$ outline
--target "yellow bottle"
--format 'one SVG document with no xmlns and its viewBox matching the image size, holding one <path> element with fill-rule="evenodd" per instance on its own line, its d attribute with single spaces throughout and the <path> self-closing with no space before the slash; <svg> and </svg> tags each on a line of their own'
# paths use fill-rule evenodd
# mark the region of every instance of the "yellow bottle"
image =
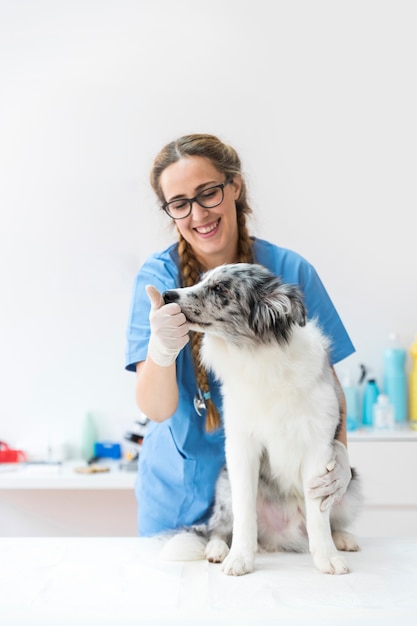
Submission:
<svg viewBox="0 0 417 626">
<path fill-rule="evenodd" d="M 417 431 L 417 335 L 414 342 L 409 349 L 413 362 L 409 377 L 409 415 L 411 428 Z"/>
</svg>

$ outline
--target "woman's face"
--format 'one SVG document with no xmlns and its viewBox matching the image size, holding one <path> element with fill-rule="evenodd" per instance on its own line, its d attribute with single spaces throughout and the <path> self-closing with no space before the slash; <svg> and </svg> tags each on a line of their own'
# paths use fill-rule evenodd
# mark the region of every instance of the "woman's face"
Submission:
<svg viewBox="0 0 417 626">
<path fill-rule="evenodd" d="M 224 187 L 224 199 L 218 206 L 208 209 L 201 207 L 197 202 L 193 202 L 191 214 L 185 218 L 175 221 L 177 227 L 184 238 L 192 247 L 197 259 L 205 270 L 213 268 L 220 264 L 237 262 L 238 232 L 236 210 L 236 201 L 239 196 L 241 185 L 239 177 L 235 176 L 231 182 Z M 225 176 L 216 169 L 208 159 L 199 156 L 183 157 L 177 162 L 167 167 L 163 172 L 160 178 L 160 183 L 166 203 L 179 198 L 192 198 L 205 189 L 225 182 Z"/>
</svg>

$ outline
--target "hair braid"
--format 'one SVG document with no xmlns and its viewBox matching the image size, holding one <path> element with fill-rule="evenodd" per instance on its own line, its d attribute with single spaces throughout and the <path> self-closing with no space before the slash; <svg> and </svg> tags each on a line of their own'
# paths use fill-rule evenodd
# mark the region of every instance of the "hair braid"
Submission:
<svg viewBox="0 0 417 626">
<path fill-rule="evenodd" d="M 191 246 L 187 242 L 179 233 L 179 243 L 178 250 L 180 261 L 180 267 L 182 278 L 182 283 L 184 287 L 192 286 L 198 282 L 200 277 L 201 271 Z M 203 394 L 209 394 L 209 385 L 207 373 L 200 360 L 200 352 L 202 340 L 202 333 L 192 332 L 190 335 L 191 350 L 193 359 L 197 385 Z M 217 409 L 210 397 L 205 400 L 206 408 L 206 431 L 212 431 L 219 427 L 221 422 Z"/>
<path fill-rule="evenodd" d="M 253 248 L 252 246 L 253 242 L 249 235 L 246 223 L 246 213 L 238 211 L 237 215 L 238 233 L 238 258 L 239 262 L 246 263 L 254 263 Z"/>
</svg>

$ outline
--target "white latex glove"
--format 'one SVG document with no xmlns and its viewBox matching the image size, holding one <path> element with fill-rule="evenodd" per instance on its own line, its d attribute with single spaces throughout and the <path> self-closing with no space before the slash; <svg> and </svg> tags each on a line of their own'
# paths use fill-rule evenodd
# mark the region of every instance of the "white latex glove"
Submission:
<svg viewBox="0 0 417 626">
<path fill-rule="evenodd" d="M 308 495 L 312 498 L 321 498 L 320 510 L 325 511 L 334 504 L 340 501 L 345 493 L 351 479 L 352 475 L 347 449 L 343 443 L 336 440 L 334 442 L 334 456 L 326 466 L 327 472 L 326 474 L 310 481 L 308 485 L 309 489 Z"/>
<path fill-rule="evenodd" d="M 148 346 L 148 354 L 154 363 L 160 366 L 167 367 L 171 365 L 176 359 L 180 351 L 189 341 L 189 337 L 188 333 L 189 329 L 187 321 L 178 304 L 174 303 L 165 304 L 162 296 L 156 288 L 150 285 L 146 285 L 146 291 L 151 303 L 151 309 L 149 317 L 151 329 L 151 334 Z"/>
</svg>

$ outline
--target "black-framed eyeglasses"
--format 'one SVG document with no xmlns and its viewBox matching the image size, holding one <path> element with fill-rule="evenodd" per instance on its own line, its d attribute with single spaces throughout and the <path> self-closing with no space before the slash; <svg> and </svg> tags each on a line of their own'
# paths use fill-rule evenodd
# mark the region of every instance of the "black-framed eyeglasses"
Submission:
<svg viewBox="0 0 417 626">
<path fill-rule="evenodd" d="M 172 219 L 177 220 L 186 218 L 191 214 L 193 202 L 197 202 L 201 207 L 209 209 L 213 208 L 221 204 L 224 198 L 224 189 L 226 185 L 230 183 L 233 179 L 227 179 L 224 183 L 207 188 L 202 191 L 192 198 L 181 198 L 163 204 L 162 208 Z"/>
</svg>

